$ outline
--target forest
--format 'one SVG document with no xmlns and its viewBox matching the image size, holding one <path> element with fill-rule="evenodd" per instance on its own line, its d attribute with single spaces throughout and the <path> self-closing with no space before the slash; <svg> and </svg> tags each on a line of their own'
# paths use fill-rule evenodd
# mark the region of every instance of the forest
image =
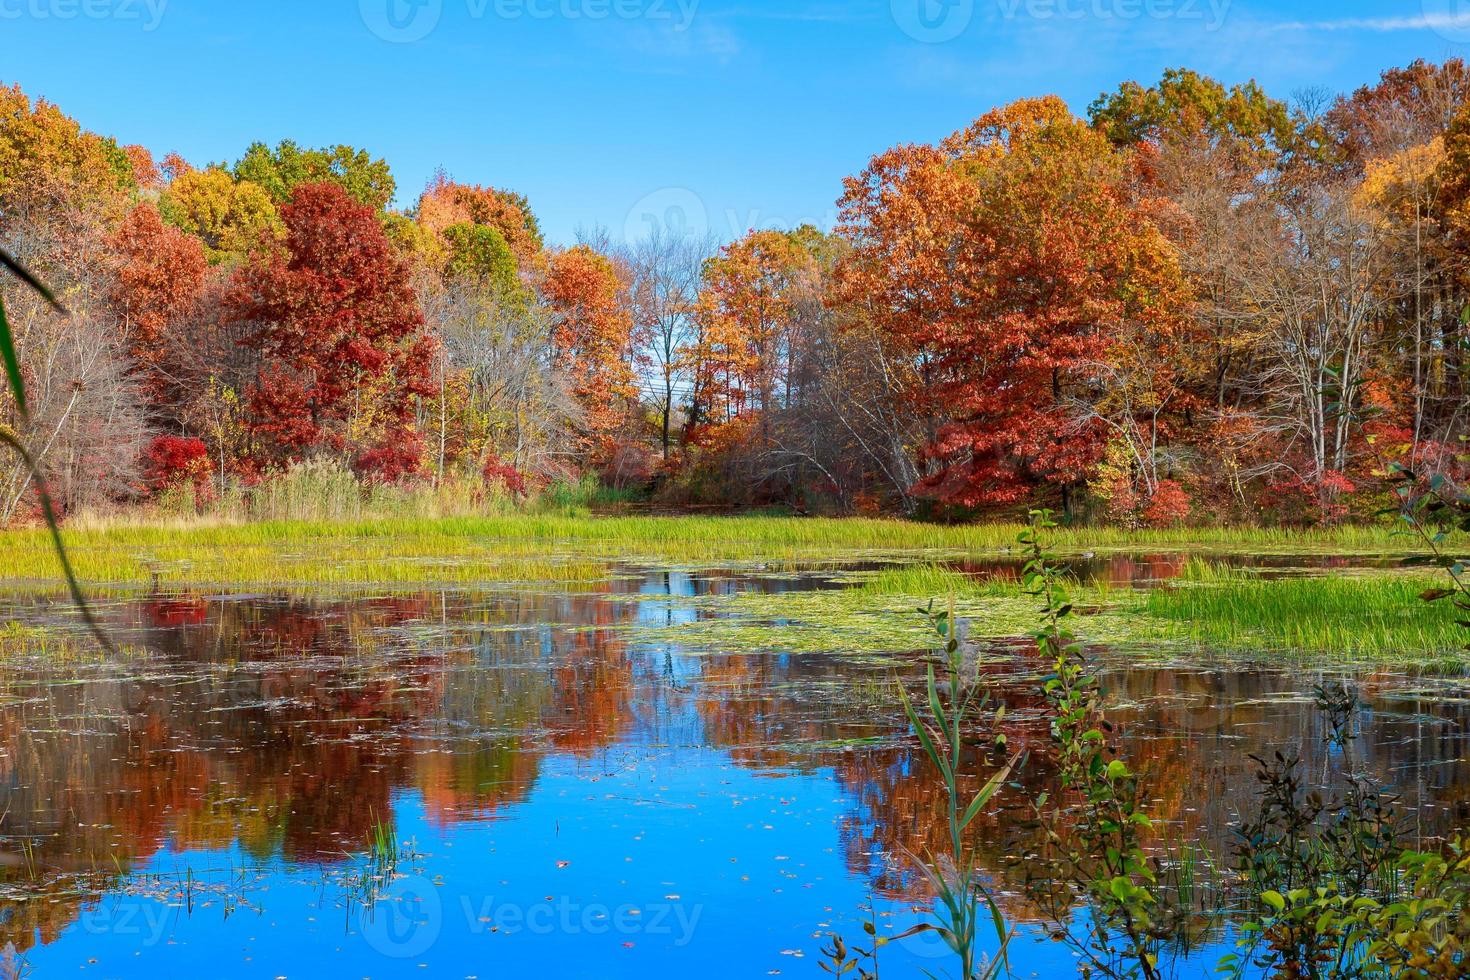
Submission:
<svg viewBox="0 0 1470 980">
<path fill-rule="evenodd" d="M 1348 95 L 1301 92 L 1286 98 L 1179 69 L 1099 95 L 1081 118 L 1056 96 L 1026 99 L 989 111 L 936 143 L 889 147 L 842 184 L 835 228 L 757 229 L 723 244 L 664 229 L 629 243 L 592 228 L 570 247 L 547 243 L 525 195 L 437 175 L 408 208 L 388 163 L 367 149 L 256 142 L 232 163 L 191 162 L 86 130 L 60 106 L 0 87 L 0 244 L 57 291 L 65 315 L 15 281 L 3 285 L 30 411 L 3 395 L 3 424 L 33 452 L 63 516 L 154 509 L 179 514 L 243 507 L 304 472 L 483 506 L 514 507 L 554 488 L 581 487 L 666 508 L 775 506 L 805 514 L 883 514 L 961 520 L 1051 506 L 1073 520 L 1128 526 L 1348 523 L 1384 508 L 1391 465 L 1459 482 L 1470 463 L 1470 68 L 1456 58 L 1393 69 Z M 0 469 L 0 524 L 36 522 L 37 490 L 26 466 Z"/>
</svg>

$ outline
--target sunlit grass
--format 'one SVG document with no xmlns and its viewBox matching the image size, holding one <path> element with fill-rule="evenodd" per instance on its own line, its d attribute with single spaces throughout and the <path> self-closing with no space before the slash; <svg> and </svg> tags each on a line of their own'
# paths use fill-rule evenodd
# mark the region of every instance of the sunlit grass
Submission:
<svg viewBox="0 0 1470 980">
<path fill-rule="evenodd" d="M 159 582 L 173 584 L 353 583 L 473 582 L 508 577 L 526 581 L 575 581 L 599 574 L 598 560 L 644 558 L 687 563 L 732 560 L 794 561 L 858 553 L 926 559 L 1012 552 L 1019 524 L 944 526 L 894 520 L 757 517 L 590 517 L 509 515 L 505 516 L 334 522 L 174 523 L 164 526 L 117 524 L 71 528 L 67 536 L 80 576 L 93 583 Z M 1386 553 L 1408 549 L 1412 542 L 1384 527 L 1298 531 L 1251 529 L 1129 531 L 1101 528 L 1066 529 L 1058 533 L 1057 548 L 1068 552 L 1163 549 L 1208 551 Z M 61 573 L 41 531 L 14 530 L 0 533 L 0 581 L 52 581 Z"/>
<path fill-rule="evenodd" d="M 1230 650 L 1282 650 L 1370 658 L 1404 655 L 1432 655 L 1462 651 L 1470 639 L 1470 632 L 1455 623 L 1461 616 L 1448 601 L 1426 603 L 1419 594 L 1439 582 L 1426 574 L 1370 574 L 1261 578 L 1248 571 L 1204 563 L 1190 563 L 1178 584 L 1147 593 L 1140 608 L 1149 616 L 1174 624 L 1181 636 L 1215 648 Z"/>
</svg>

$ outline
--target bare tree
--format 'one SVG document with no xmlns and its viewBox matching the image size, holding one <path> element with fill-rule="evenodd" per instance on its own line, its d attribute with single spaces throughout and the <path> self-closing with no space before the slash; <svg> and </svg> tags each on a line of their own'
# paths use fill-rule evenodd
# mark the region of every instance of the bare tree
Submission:
<svg viewBox="0 0 1470 980">
<path fill-rule="evenodd" d="M 715 251 L 714 241 L 655 229 L 653 234 L 629 247 L 624 258 L 632 275 L 632 297 L 635 329 L 640 341 L 639 360 L 646 364 L 649 375 L 644 386 L 658 416 L 663 457 L 667 459 L 671 449 L 674 417 L 680 399 L 690 395 L 691 373 L 686 351 L 694 340 L 694 312 L 704 263 Z"/>
<path fill-rule="evenodd" d="M 578 424 L 578 407 L 566 384 L 553 370 L 551 352 L 552 321 L 546 310 L 524 297 L 506 297 L 474 279 L 441 280 L 436 276 L 423 276 L 417 288 L 427 325 L 441 340 L 439 375 L 440 396 L 430 410 L 434 417 L 421 420 L 424 429 L 436 438 L 437 471 L 443 475 L 451 441 L 461 445 L 466 462 L 478 471 L 492 455 L 505 455 L 519 471 L 550 472 L 560 468 L 560 459 L 569 452 L 561 435 Z M 461 405 L 453 405 L 448 392 L 452 378 L 465 389 Z"/>
</svg>

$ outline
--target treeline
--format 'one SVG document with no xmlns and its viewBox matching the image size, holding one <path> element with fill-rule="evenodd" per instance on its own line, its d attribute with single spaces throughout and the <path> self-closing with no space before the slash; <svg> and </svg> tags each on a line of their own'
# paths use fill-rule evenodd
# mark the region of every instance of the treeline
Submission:
<svg viewBox="0 0 1470 980">
<path fill-rule="evenodd" d="M 573 247 L 548 247 L 524 196 L 437 177 L 405 212 L 388 164 L 359 149 L 252 145 L 236 163 L 196 166 L 84 131 L 57 107 L 0 87 L 0 242 L 57 289 L 69 313 L 57 315 L 20 288 L 4 287 L 32 406 L 23 420 L 7 402 L 2 417 L 36 452 L 55 496 L 68 513 L 155 499 L 201 509 L 309 466 L 353 473 L 362 487 L 417 487 L 500 500 L 583 479 L 675 504 L 786 505 L 805 511 L 967 516 L 1046 503 L 1081 517 L 1131 524 L 1238 521 L 1323 522 L 1370 514 L 1382 504 L 1384 467 L 1396 461 L 1427 477 L 1466 478 L 1470 371 L 1470 68 L 1417 62 L 1347 96 L 1276 100 L 1252 83 L 1231 88 L 1183 69 L 1100 96 L 1081 120 L 1057 98 L 1027 99 L 990 112 L 938 144 L 893 147 L 845 182 L 836 230 L 755 231 L 724 247 L 667 233 L 620 245 L 595 232 Z M 0 523 L 31 519 L 36 501 L 28 472 L 0 470 Z"/>
</svg>

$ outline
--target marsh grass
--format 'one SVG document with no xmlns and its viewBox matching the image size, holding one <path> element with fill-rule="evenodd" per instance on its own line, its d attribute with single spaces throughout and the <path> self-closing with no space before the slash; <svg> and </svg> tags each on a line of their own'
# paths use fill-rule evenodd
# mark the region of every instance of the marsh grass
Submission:
<svg viewBox="0 0 1470 980">
<path fill-rule="evenodd" d="M 1465 639 L 1453 606 L 1421 602 L 1419 595 L 1436 582 L 1426 575 L 1404 573 L 1319 576 L 1264 579 L 1246 570 L 1199 562 L 1189 564 L 1178 584 L 1144 594 L 1141 609 L 1150 616 L 1174 625 L 1180 637 L 1222 649 L 1259 649 L 1338 654 L 1346 657 L 1375 658 L 1407 654 L 1440 654 L 1463 650 Z"/>
<path fill-rule="evenodd" d="M 275 584 L 318 582 L 470 582 L 493 577 L 494 566 L 509 559 L 539 559 L 560 565 L 551 555 L 689 563 L 746 560 L 779 563 L 866 554 L 904 555 L 909 561 L 929 562 L 971 554 L 1011 554 L 1018 526 L 1004 524 L 951 527 L 890 520 L 753 517 L 595 517 L 522 513 L 493 516 L 364 516 L 331 502 L 336 491 L 320 488 L 323 509 L 340 516 L 317 520 L 240 520 L 226 516 L 179 518 L 149 524 L 95 517 L 73 523 L 67 535 L 79 576 L 92 583 Z M 1112 529 L 1075 529 L 1059 531 L 1059 551 L 1174 549 L 1385 553 L 1404 549 L 1412 543 L 1384 527 L 1305 532 L 1242 530 L 1134 533 Z M 61 569 L 44 530 L 14 530 L 0 533 L 0 581 L 60 581 Z M 932 577 L 933 583 L 913 581 L 914 594 L 930 598 L 948 590 L 926 587 L 946 576 L 932 569 L 914 574 Z M 564 570 L 550 573 L 550 581 L 566 580 Z"/>
<path fill-rule="evenodd" d="M 867 596 L 940 597 L 969 597 L 1013 593 L 1015 585 L 970 575 L 942 564 L 926 562 L 917 564 L 889 567 L 861 577 L 856 590 Z"/>
</svg>

